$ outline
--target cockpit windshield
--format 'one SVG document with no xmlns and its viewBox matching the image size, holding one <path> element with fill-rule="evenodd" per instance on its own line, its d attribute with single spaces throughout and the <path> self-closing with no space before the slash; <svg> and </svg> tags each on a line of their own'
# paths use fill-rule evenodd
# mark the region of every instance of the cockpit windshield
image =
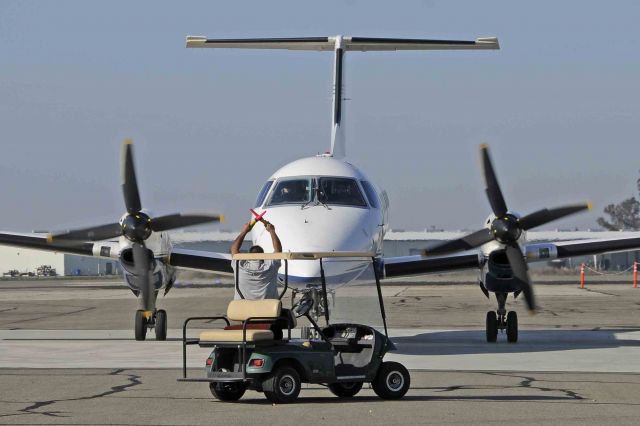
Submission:
<svg viewBox="0 0 640 426">
<path fill-rule="evenodd" d="M 278 180 L 270 200 L 269 205 L 296 204 L 309 202 L 312 196 L 311 192 L 312 184 L 311 178 L 298 178 L 294 179 Z"/>
<path fill-rule="evenodd" d="M 288 178 L 276 181 L 268 205 L 272 206 L 290 204 L 302 204 L 303 207 L 313 205 L 310 203 L 322 204 L 326 206 L 333 205 L 360 207 L 366 208 L 367 204 L 357 181 L 354 179 L 342 177 L 302 177 L 300 178 Z"/>
<path fill-rule="evenodd" d="M 344 205 L 362 207 L 366 207 L 367 205 L 359 188 L 356 181 L 348 178 L 330 177 L 322 177 L 318 179 L 318 201 L 325 204 Z"/>
</svg>

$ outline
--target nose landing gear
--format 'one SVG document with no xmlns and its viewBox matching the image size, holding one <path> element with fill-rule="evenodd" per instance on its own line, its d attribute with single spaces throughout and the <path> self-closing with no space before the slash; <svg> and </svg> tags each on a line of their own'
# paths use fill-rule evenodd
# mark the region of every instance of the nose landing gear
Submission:
<svg viewBox="0 0 640 426">
<path fill-rule="evenodd" d="M 507 293 L 496 293 L 496 297 L 498 302 L 498 311 L 487 311 L 486 322 L 486 341 L 492 343 L 497 341 L 498 331 L 506 331 L 507 339 L 508 343 L 515 343 L 518 339 L 518 323 L 517 314 L 514 310 L 507 313 L 505 306 L 507 295 Z"/>
<path fill-rule="evenodd" d="M 142 341 L 146 339 L 147 330 L 152 328 L 155 330 L 156 340 L 158 341 L 162 341 L 166 340 L 167 332 L 167 315 L 165 310 L 160 309 L 152 312 L 150 316 L 143 310 L 137 310 L 135 316 L 135 339 L 138 341 Z"/>
</svg>

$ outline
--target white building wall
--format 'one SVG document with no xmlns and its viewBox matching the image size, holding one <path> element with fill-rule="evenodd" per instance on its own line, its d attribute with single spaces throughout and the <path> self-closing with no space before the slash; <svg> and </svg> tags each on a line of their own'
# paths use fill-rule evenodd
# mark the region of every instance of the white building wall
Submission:
<svg viewBox="0 0 640 426">
<path fill-rule="evenodd" d="M 37 267 L 44 265 L 49 265 L 56 270 L 58 274 L 63 274 L 65 265 L 64 254 L 44 251 L 4 246 L 0 246 L 0 273 L 3 274 L 11 270 L 16 269 L 20 272 L 35 272 Z"/>
<path fill-rule="evenodd" d="M 0 246 L 0 276 L 10 271 L 15 269 L 21 272 L 31 272 L 35 273 L 37 268 L 43 265 L 49 265 L 56 270 L 56 274 L 65 276 L 78 275 L 114 275 L 120 273 L 121 269 L 117 259 L 103 259 L 29 249 L 4 246 Z"/>
</svg>

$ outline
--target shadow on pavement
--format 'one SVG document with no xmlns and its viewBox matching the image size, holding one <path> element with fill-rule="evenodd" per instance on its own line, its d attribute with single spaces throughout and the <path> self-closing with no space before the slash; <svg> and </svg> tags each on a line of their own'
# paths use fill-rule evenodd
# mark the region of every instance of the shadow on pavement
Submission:
<svg viewBox="0 0 640 426">
<path fill-rule="evenodd" d="M 519 341 L 515 343 L 507 343 L 505 335 L 499 334 L 497 343 L 490 343 L 486 342 L 484 330 L 437 331 L 418 334 L 411 336 L 392 337 L 392 341 L 396 344 L 397 348 L 396 354 L 413 355 L 443 355 L 523 353 L 580 349 L 594 349 L 628 347 L 640 347 L 640 335 L 634 338 L 625 338 L 625 334 L 640 331 L 640 329 L 600 329 L 596 330 L 520 330 L 519 335 Z"/>
</svg>

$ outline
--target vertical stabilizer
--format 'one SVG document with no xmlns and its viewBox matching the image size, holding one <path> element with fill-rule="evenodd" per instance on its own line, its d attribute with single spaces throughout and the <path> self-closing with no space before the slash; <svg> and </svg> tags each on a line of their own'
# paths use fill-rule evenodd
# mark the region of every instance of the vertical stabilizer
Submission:
<svg viewBox="0 0 640 426">
<path fill-rule="evenodd" d="M 334 61 L 333 86 L 333 108 L 331 132 L 331 149 L 330 154 L 334 157 L 343 159 L 346 155 L 346 143 L 345 132 L 342 124 L 342 120 L 344 113 L 344 83 L 345 63 L 344 50 L 342 44 L 343 40 L 341 36 L 335 36 Z"/>
<path fill-rule="evenodd" d="M 210 39 L 199 36 L 188 36 L 186 42 L 188 48 L 232 48 L 255 49 L 280 49 L 310 51 L 334 51 L 333 100 L 331 140 L 331 155 L 337 158 L 343 158 L 346 154 L 346 143 L 344 127 L 344 104 L 345 98 L 344 94 L 345 52 L 350 51 L 386 51 L 409 50 L 474 50 L 499 49 L 499 43 L 497 38 L 478 38 L 474 40 L 447 40 L 353 37 L 336 36 L 332 37 L 263 38 L 231 39 Z"/>
</svg>

